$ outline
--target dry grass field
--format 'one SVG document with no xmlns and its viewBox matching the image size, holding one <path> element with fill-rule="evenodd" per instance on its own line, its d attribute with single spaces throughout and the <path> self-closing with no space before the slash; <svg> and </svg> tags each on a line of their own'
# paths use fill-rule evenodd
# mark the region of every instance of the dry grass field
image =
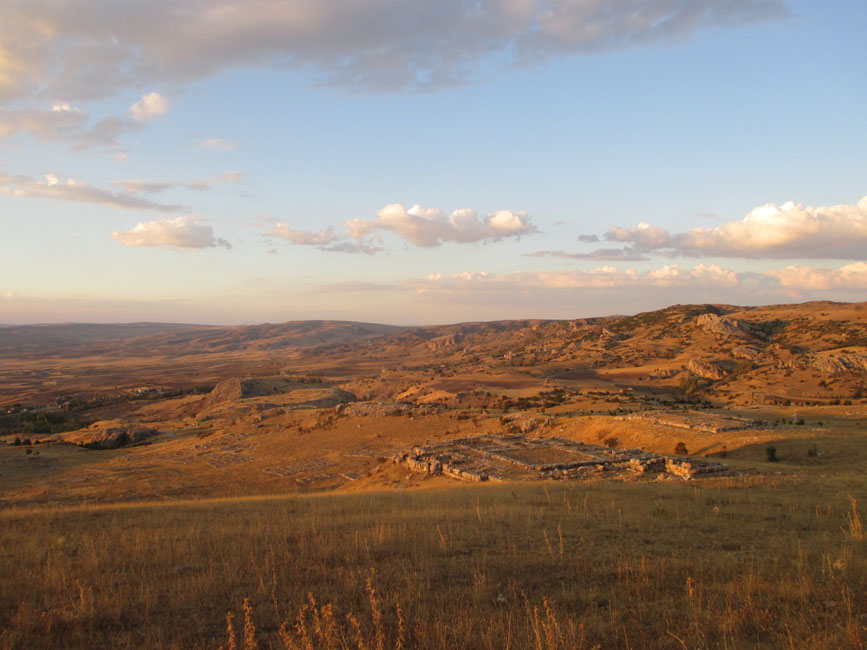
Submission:
<svg viewBox="0 0 867 650">
<path fill-rule="evenodd" d="M 572 321 L 524 321 L 399 328 L 351 323 L 297 323 L 235 328 L 148 325 L 0 329 L 0 648 L 477 648 L 863 648 L 867 637 L 867 551 L 863 519 L 867 500 L 867 316 L 864 304 L 814 303 L 777 307 L 680 306 L 636 316 Z M 413 471 L 392 461 L 403 449 L 481 435 L 565 439 L 608 447 L 724 462 L 728 475 L 683 481 L 673 474 L 596 473 L 584 480 L 475 484 Z"/>
<path fill-rule="evenodd" d="M 231 647 L 226 631 L 226 612 L 234 611 L 239 647 L 243 645 L 243 601 L 248 600 L 258 648 L 373 648 L 861 648 L 867 639 L 867 545 L 862 516 L 846 485 L 805 484 L 798 479 L 735 479 L 698 488 L 688 484 L 514 484 L 412 492 L 239 499 L 2 512 L 0 597 L 2 648 L 202 648 Z"/>
</svg>

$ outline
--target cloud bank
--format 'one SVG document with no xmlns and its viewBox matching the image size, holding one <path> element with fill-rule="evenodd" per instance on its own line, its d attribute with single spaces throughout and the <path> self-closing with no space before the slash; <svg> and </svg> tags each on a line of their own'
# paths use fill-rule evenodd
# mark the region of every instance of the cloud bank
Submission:
<svg viewBox="0 0 867 650">
<path fill-rule="evenodd" d="M 666 265 L 641 272 L 609 265 L 590 270 L 574 269 L 505 273 L 467 272 L 455 274 L 433 274 L 423 278 L 404 278 L 399 285 L 413 289 L 421 296 L 447 300 L 454 297 L 469 301 L 506 301 L 515 296 L 535 299 L 543 295 L 558 296 L 560 301 L 570 296 L 577 301 L 588 295 L 603 296 L 614 290 L 630 295 L 650 297 L 660 295 L 676 296 L 678 291 L 683 292 L 684 299 L 723 302 L 734 300 L 754 304 L 756 300 L 827 299 L 830 293 L 841 299 L 860 299 L 867 286 L 867 263 L 859 262 L 837 268 L 823 268 L 790 266 L 758 273 L 740 273 L 716 264 L 700 264 L 687 268 L 678 264 Z"/>
<path fill-rule="evenodd" d="M 671 234 L 667 230 L 642 222 L 636 227 L 628 229 L 616 227 L 605 232 L 605 240 L 629 244 L 626 250 L 639 254 L 654 251 L 667 254 L 694 257 L 759 258 L 782 259 L 863 259 L 867 248 L 867 196 L 855 204 L 812 207 L 790 201 L 779 206 L 772 204 L 756 207 L 740 221 L 730 221 L 714 229 L 696 228 L 685 233 Z"/>
<path fill-rule="evenodd" d="M 0 103 L 38 96 L 69 99 L 102 97 L 147 81 L 185 82 L 241 66 L 288 66 L 312 68 L 325 82 L 376 90 L 444 85 L 475 78 L 486 62 L 507 60 L 532 66 L 553 57 L 604 52 L 655 43 L 687 39 L 702 29 L 783 19 L 788 13 L 784 0 L 704 0 L 688 2 L 661 0 L 441 0 L 437 2 L 408 2 L 404 0 L 244 0 L 151 0 L 147 2 L 7 0 L 0 6 L 0 21 L 4 34 L 0 73 Z"/>
<path fill-rule="evenodd" d="M 112 233 L 111 237 L 125 246 L 132 247 L 161 247 L 174 250 L 200 249 L 218 247 L 231 248 L 231 244 L 227 241 L 214 236 L 213 228 L 194 216 L 182 216 L 174 219 L 162 218 L 156 221 L 140 222 L 133 228 L 127 231 L 116 231 Z"/>
</svg>

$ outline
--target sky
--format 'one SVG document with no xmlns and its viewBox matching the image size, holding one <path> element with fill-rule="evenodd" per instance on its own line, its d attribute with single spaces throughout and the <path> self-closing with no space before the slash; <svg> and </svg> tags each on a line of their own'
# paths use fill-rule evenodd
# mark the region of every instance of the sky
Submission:
<svg viewBox="0 0 867 650">
<path fill-rule="evenodd" d="M 522 318 L 571 318 L 634 313 L 681 303 L 775 304 L 819 300 L 867 300 L 867 4 L 860 0 L 367 0 L 4 0 L 0 6 L 0 324 L 143 321 L 238 324 L 326 318 L 411 325 Z"/>
</svg>

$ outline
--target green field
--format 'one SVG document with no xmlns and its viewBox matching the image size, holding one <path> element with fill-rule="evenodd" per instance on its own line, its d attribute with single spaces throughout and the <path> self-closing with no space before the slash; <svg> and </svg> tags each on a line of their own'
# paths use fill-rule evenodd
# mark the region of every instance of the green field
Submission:
<svg viewBox="0 0 867 650">
<path fill-rule="evenodd" d="M 461 487 L 447 490 L 247 499 L 0 512 L 0 646 L 4 648 L 232 648 L 225 617 L 232 610 L 238 647 L 245 647 L 243 600 L 249 598 L 247 648 L 863 648 L 867 637 L 867 543 L 857 507 L 865 483 L 848 474 L 845 479 L 811 482 L 784 476 L 685 484 L 556 483 Z"/>
</svg>

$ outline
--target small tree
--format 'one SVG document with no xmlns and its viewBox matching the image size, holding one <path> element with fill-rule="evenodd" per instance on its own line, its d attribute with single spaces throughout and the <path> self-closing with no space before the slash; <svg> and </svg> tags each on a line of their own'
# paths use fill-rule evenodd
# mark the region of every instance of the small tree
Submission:
<svg viewBox="0 0 867 650">
<path fill-rule="evenodd" d="M 679 383 L 679 388 L 684 397 L 688 397 L 698 391 L 699 387 L 698 380 L 696 376 L 690 373 L 689 373 L 682 376 Z"/>
<path fill-rule="evenodd" d="M 776 454 L 777 450 L 775 446 L 770 446 L 766 448 L 766 462 L 779 462 L 779 459 Z"/>
<path fill-rule="evenodd" d="M 678 455 L 686 455 L 689 453 L 685 443 L 681 441 L 675 446 L 674 453 Z"/>
</svg>

